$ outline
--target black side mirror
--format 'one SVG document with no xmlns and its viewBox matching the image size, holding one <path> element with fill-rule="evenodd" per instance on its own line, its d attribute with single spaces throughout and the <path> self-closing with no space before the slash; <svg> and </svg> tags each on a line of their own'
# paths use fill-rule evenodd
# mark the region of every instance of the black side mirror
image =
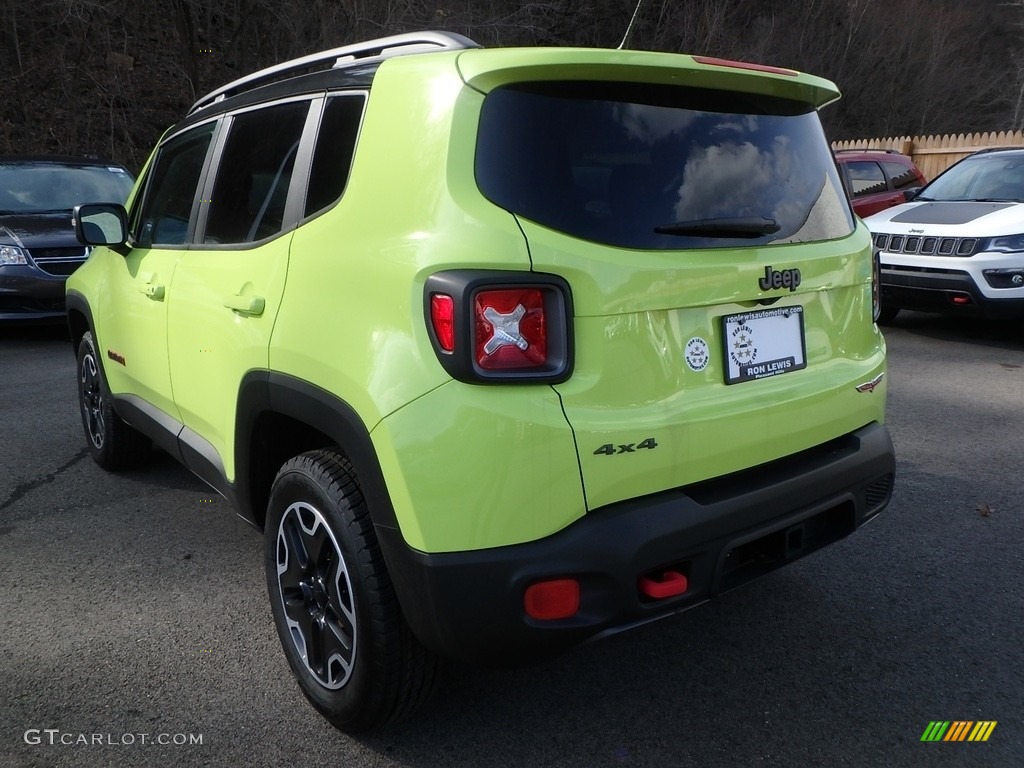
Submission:
<svg viewBox="0 0 1024 768">
<path fill-rule="evenodd" d="M 916 198 L 921 191 L 921 187 L 914 188 L 908 189 L 904 191 L 904 198 L 906 202 L 909 202 Z"/>
<path fill-rule="evenodd" d="M 127 214 L 125 208 L 120 204 L 95 203 L 76 206 L 74 210 L 74 225 L 77 238 L 83 245 L 98 246 L 96 245 L 115 246 L 124 244 L 127 239 Z"/>
</svg>

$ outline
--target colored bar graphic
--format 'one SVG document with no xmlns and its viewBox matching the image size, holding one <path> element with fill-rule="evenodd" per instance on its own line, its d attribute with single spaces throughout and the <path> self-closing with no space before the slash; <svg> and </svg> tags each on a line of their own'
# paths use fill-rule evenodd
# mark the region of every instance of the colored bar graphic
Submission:
<svg viewBox="0 0 1024 768">
<path fill-rule="evenodd" d="M 968 738 L 969 741 L 987 741 L 989 738 L 997 723 L 997 721 L 979 721 Z"/>
<path fill-rule="evenodd" d="M 954 721 L 944 740 L 945 741 L 963 741 L 967 736 L 969 729 L 974 723 L 970 721 Z"/>
<path fill-rule="evenodd" d="M 931 721 L 921 737 L 921 742 L 926 742 L 941 741 L 950 725 L 949 721 Z"/>
<path fill-rule="evenodd" d="M 930 721 L 920 739 L 923 742 L 961 742 L 965 741 L 978 742 L 988 741 L 998 721 Z"/>
</svg>

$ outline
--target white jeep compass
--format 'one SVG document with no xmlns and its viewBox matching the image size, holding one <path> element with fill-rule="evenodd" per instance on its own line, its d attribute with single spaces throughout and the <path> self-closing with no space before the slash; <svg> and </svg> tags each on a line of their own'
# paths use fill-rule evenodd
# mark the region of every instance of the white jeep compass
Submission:
<svg viewBox="0 0 1024 768">
<path fill-rule="evenodd" d="M 902 308 L 933 312 L 970 314 L 991 317 L 1024 316 L 1024 148 L 982 150 L 958 162 L 922 189 L 910 202 L 888 209 L 865 219 L 880 252 L 882 300 L 881 321 L 891 321 Z"/>
</svg>

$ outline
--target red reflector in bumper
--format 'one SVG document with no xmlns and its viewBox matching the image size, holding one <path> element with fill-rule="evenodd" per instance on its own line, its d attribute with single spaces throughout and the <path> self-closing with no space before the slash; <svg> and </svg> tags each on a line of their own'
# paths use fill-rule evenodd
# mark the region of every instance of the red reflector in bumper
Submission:
<svg viewBox="0 0 1024 768">
<path fill-rule="evenodd" d="M 575 579 L 555 579 L 535 583 L 528 587 L 524 594 L 524 608 L 527 615 L 531 618 L 538 620 L 555 620 L 568 618 L 574 616 L 579 611 L 580 597 L 580 589 L 579 582 Z"/>
<path fill-rule="evenodd" d="M 662 599 L 682 594 L 688 589 L 688 580 L 684 574 L 673 570 L 668 570 L 658 574 L 641 577 L 638 584 L 641 594 L 651 599 Z"/>
<path fill-rule="evenodd" d="M 962 305 L 970 304 L 972 300 L 970 296 L 965 294 L 954 294 L 951 298 L 952 303 Z"/>
</svg>

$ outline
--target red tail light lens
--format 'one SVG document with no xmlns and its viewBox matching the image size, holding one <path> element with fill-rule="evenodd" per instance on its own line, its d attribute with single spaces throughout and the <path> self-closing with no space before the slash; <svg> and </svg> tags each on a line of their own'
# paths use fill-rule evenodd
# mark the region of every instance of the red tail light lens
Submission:
<svg viewBox="0 0 1024 768">
<path fill-rule="evenodd" d="M 439 345 L 443 351 L 450 353 L 454 351 L 455 345 L 454 314 L 454 300 L 451 296 L 442 294 L 432 294 L 430 301 L 430 314 L 432 326 Z"/>
<path fill-rule="evenodd" d="M 557 275 L 499 270 L 447 270 L 428 276 L 424 288 L 424 313 L 428 334 L 439 363 L 452 378 L 470 384 L 529 383 L 558 383 L 569 379 L 573 369 L 573 308 L 570 288 L 565 279 Z"/>
<path fill-rule="evenodd" d="M 475 357 L 477 365 L 484 370 L 496 370 L 529 369 L 544 365 L 547 361 L 547 323 L 543 293 L 540 289 L 530 288 L 484 290 L 476 294 L 474 305 L 475 337 Z"/>
</svg>

